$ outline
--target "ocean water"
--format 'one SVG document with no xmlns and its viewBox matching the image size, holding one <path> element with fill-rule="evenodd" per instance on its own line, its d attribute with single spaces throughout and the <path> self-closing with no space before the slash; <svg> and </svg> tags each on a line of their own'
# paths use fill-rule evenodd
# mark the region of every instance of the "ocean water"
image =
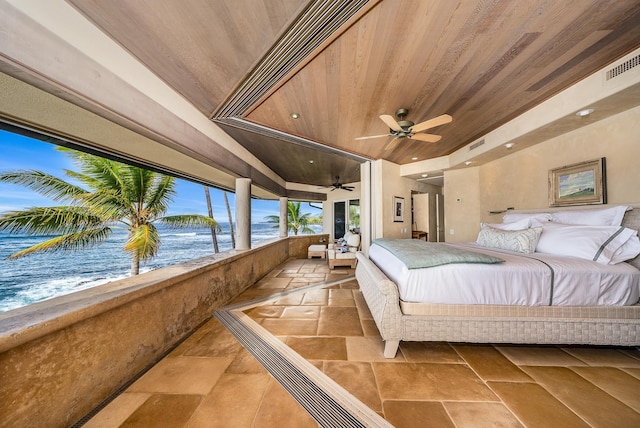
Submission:
<svg viewBox="0 0 640 428">
<path fill-rule="evenodd" d="M 130 256 L 122 250 L 127 234 L 125 230 L 117 229 L 107 241 L 93 248 L 80 251 L 30 255 L 16 260 L 6 260 L 9 255 L 43 241 L 47 237 L 39 236 L 13 235 L 0 231 L 0 312 L 24 306 L 47 299 L 103 284 L 130 276 Z M 160 228 L 161 242 L 158 255 L 140 266 L 141 273 L 186 261 L 214 254 L 214 250 L 210 230 L 205 228 L 181 229 L 168 229 Z M 279 230 L 274 228 L 272 224 L 258 223 L 252 225 L 252 243 L 280 236 Z M 217 233 L 219 250 L 224 251 L 233 248 L 228 225 L 222 224 L 222 232 Z"/>
</svg>

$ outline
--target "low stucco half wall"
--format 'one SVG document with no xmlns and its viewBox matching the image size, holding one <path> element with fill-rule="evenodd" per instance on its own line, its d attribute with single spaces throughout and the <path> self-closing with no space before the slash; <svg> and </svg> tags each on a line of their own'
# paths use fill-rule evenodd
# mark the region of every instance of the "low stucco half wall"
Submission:
<svg viewBox="0 0 640 428">
<path fill-rule="evenodd" d="M 305 258 L 307 246 L 327 239 L 328 235 L 309 235 L 275 240 L 246 251 L 230 251 L 157 270 L 0 314 L 0 413 L 3 425 L 25 427 L 34 426 L 65 427 L 76 422 L 143 369 L 154 362 L 177 342 L 210 317 L 215 310 L 224 305 L 290 257 Z"/>
</svg>

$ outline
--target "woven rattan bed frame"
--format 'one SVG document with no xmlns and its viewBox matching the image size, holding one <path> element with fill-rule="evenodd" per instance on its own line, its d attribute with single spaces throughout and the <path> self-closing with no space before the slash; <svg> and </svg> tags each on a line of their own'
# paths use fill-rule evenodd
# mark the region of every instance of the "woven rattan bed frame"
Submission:
<svg viewBox="0 0 640 428">
<path fill-rule="evenodd" d="M 400 341 L 438 341 L 484 343 L 569 344 L 640 346 L 640 305 L 612 307 L 540 307 L 476 305 L 409 304 L 400 301 L 397 286 L 371 261 L 362 253 L 357 253 L 356 276 L 365 299 L 385 343 L 384 356 L 392 359 L 396 354 Z M 623 225 L 636 230 L 640 229 L 640 204 L 628 204 L 635 208 L 625 214 Z M 630 263 L 640 269 L 640 257 Z"/>
</svg>

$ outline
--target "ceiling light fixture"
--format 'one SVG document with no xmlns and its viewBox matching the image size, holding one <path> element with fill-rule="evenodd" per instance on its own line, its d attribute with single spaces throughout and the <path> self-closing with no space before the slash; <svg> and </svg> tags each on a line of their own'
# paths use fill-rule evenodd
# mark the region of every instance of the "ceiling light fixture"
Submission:
<svg viewBox="0 0 640 428">
<path fill-rule="evenodd" d="M 301 116 L 297 113 L 292 113 L 291 112 L 290 117 L 294 119 L 297 119 Z"/>
<path fill-rule="evenodd" d="M 514 145 L 513 143 L 508 143 L 504 145 L 507 149 L 511 149 Z"/>
<path fill-rule="evenodd" d="M 586 108 L 588 109 L 584 109 L 577 112 L 576 115 L 580 117 L 584 117 L 588 116 L 595 111 L 593 108 Z"/>
<path fill-rule="evenodd" d="M 309 163 L 312 164 L 314 163 L 314 160 L 309 160 Z"/>
<path fill-rule="evenodd" d="M 467 166 L 468 166 L 473 162 L 469 161 L 466 161 L 465 164 Z"/>
<path fill-rule="evenodd" d="M 425 173 L 420 175 L 422 176 L 420 177 L 424 178 L 428 177 L 428 174 Z"/>
<path fill-rule="evenodd" d="M 413 157 L 410 159 L 414 161 L 418 160 L 418 157 Z"/>
</svg>

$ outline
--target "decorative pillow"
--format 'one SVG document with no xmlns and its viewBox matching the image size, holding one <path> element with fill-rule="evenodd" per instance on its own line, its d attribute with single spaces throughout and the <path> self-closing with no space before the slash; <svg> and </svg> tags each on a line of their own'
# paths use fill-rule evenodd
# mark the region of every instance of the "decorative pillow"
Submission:
<svg viewBox="0 0 640 428">
<path fill-rule="evenodd" d="M 542 223 L 546 222 L 551 221 L 551 213 L 510 213 L 504 215 L 503 219 L 503 223 L 511 223 L 526 219 L 532 220 L 536 220 Z"/>
<path fill-rule="evenodd" d="M 620 226 L 622 222 L 625 212 L 631 208 L 627 206 L 616 206 L 616 207 L 597 209 L 561 211 L 552 213 L 552 222 L 567 224 L 601 226 Z"/>
<path fill-rule="evenodd" d="M 482 246 L 490 248 L 494 248 L 524 253 L 531 253 L 535 251 L 537 243 L 542 231 L 542 227 L 537 227 L 521 230 L 502 230 L 493 228 L 489 226 L 484 226 L 481 230 L 478 236 L 477 243 Z"/>
<path fill-rule="evenodd" d="M 481 223 L 481 228 L 486 226 L 491 227 L 495 229 L 506 230 L 520 230 L 527 229 L 531 227 L 531 219 L 527 217 L 517 221 L 509 223 L 493 223 L 495 224 L 487 223 Z"/>
<path fill-rule="evenodd" d="M 618 226 L 597 226 L 560 224 L 551 222 L 545 224 L 536 248 L 536 252 L 577 257 L 605 264 L 615 263 L 614 255 L 629 239 L 638 233 L 634 230 Z"/>
</svg>

